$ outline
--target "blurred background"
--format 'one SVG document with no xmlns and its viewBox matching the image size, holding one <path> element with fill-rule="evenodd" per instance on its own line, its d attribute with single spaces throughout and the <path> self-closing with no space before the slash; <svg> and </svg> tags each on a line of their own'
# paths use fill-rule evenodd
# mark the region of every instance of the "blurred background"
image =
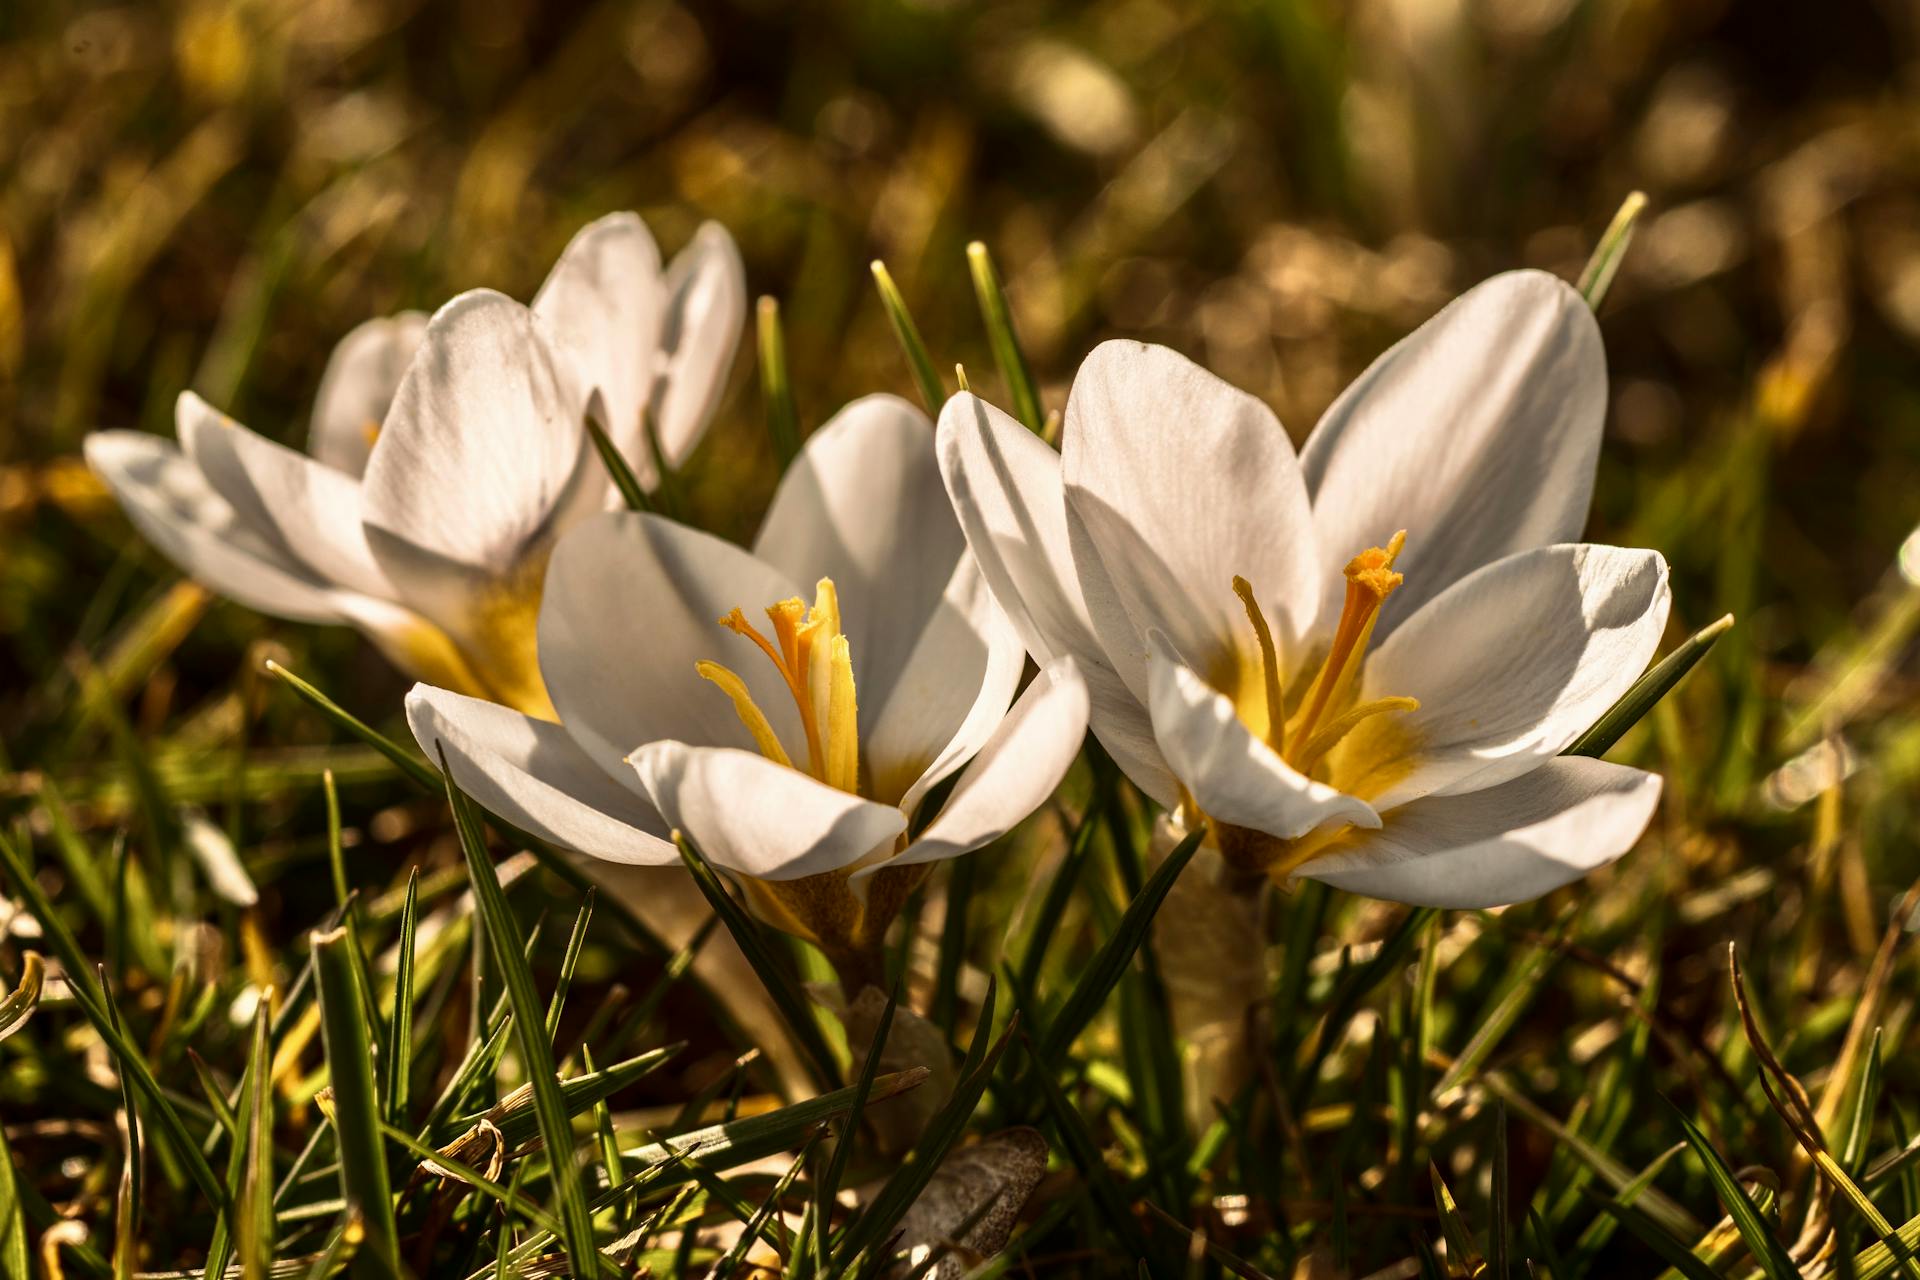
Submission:
<svg viewBox="0 0 1920 1280">
<path fill-rule="evenodd" d="M 256 673 L 275 654 L 370 720 L 392 725 L 404 684 L 352 633 L 279 624 L 192 590 L 136 536 L 76 458 L 85 432 L 109 425 L 170 433 L 173 398 L 188 386 L 255 428 L 297 446 L 331 344 L 359 321 L 485 284 L 527 299 L 573 231 L 604 211 L 637 208 L 670 252 L 713 217 L 741 242 L 752 292 L 780 297 L 805 426 L 861 393 L 914 390 L 867 273 L 873 257 L 889 263 L 942 369 L 963 361 L 976 389 L 1004 402 L 967 278 L 966 242 L 992 247 L 1049 409 L 1061 408 L 1076 360 L 1098 339 L 1121 334 L 1170 344 L 1272 403 L 1297 438 L 1368 360 L 1482 277 L 1523 264 L 1572 277 L 1630 191 L 1651 201 L 1602 316 L 1613 384 L 1593 537 L 1663 549 L 1676 566 L 1674 640 L 1730 611 L 1739 622 L 1684 686 L 1614 753 L 1668 773 L 1668 805 L 1650 848 L 1593 882 L 1592 937 L 1631 973 L 1667 958 L 1664 1010 L 1713 1038 L 1730 1032 L 1723 942 L 1765 955 L 1816 1079 L 1898 891 L 1915 877 L 1920 693 L 1910 655 L 1920 613 L 1920 259 L 1920 4 L 1890 0 L 1812 5 L 1702 0 L 1113 0 L 1097 5 L 880 0 L 546 3 L 524 0 L 184 0 L 122 5 L 0 3 L 0 799 L 17 819 L 50 778 L 96 832 L 126 820 L 137 786 L 112 759 L 138 741 L 172 800 L 221 808 L 264 895 L 258 915 L 285 937 L 313 919 L 288 887 L 324 885 L 320 769 L 340 778 L 356 868 L 388 880 L 408 842 L 431 840 L 455 863 L 438 800 L 412 799 L 387 767 Z M 718 421 L 683 478 L 697 521 L 738 538 L 751 534 L 775 478 L 748 340 Z M 1567 1073 L 1535 1072 L 1536 1089 L 1577 1093 L 1581 1049 Z M 1649 904 L 1674 908 L 1672 933 L 1636 933 Z M 1524 1039 L 1574 1034 L 1543 1009 Z M 1007 865 L 998 891 L 1017 896 L 1029 869 Z M 1389 909 L 1359 906 L 1347 940 Z"/>
</svg>

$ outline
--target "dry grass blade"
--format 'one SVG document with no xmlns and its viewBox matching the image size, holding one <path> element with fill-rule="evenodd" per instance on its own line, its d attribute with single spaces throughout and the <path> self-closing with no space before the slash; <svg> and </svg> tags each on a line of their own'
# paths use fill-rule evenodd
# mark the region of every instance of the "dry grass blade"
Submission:
<svg viewBox="0 0 1920 1280">
<path fill-rule="evenodd" d="M 45 970 L 44 962 L 38 953 L 28 952 L 23 956 L 21 975 L 13 990 L 0 1000 L 0 1042 L 5 1040 L 25 1027 L 41 999 Z"/>
</svg>

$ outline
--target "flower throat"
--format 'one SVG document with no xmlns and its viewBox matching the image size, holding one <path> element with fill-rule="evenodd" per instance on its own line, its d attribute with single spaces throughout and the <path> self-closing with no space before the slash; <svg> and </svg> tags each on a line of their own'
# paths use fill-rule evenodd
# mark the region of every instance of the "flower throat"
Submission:
<svg viewBox="0 0 1920 1280">
<path fill-rule="evenodd" d="M 1406 531 L 1400 530 L 1382 547 L 1367 548 L 1344 567 L 1347 586 L 1343 609 L 1327 654 L 1291 718 L 1286 712 L 1284 674 L 1272 631 L 1247 579 L 1236 575 L 1231 586 L 1243 604 L 1256 637 L 1259 653 L 1261 707 L 1265 720 L 1264 738 L 1269 746 L 1300 774 L 1309 776 L 1335 746 L 1364 721 L 1383 714 L 1401 714 L 1418 709 L 1419 700 L 1409 697 L 1386 697 L 1348 706 L 1348 702 L 1383 604 L 1404 579 L 1392 567 L 1404 545 Z"/>
<path fill-rule="evenodd" d="M 751 624 L 739 607 L 718 621 L 721 626 L 753 642 L 778 671 L 797 708 L 805 739 L 805 762 L 796 764 L 743 680 L 735 671 L 719 663 L 705 660 L 696 663 L 696 672 L 728 694 L 736 714 L 763 756 L 785 766 L 797 768 L 831 787 L 857 795 L 859 788 L 858 718 L 849 642 L 842 632 L 838 593 L 831 578 L 821 578 L 811 608 L 795 596 L 765 609 L 774 633 L 771 639 Z"/>
</svg>

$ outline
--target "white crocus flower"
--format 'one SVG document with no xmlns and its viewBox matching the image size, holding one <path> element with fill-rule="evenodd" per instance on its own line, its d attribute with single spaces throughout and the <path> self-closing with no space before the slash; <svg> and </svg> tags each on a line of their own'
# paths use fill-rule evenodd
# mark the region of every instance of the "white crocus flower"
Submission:
<svg viewBox="0 0 1920 1280">
<path fill-rule="evenodd" d="M 539 624 L 540 664 L 559 719 L 552 724 L 443 689 L 417 685 L 406 702 L 414 734 L 432 759 L 444 748 L 458 783 L 495 814 L 553 843 L 607 860 L 644 865 L 679 861 L 668 834 L 678 828 L 738 884 L 762 919 L 822 946 L 854 990 L 870 971 L 885 928 L 933 862 L 974 851 L 1007 831 L 1046 800 L 1078 751 L 1086 728 L 1087 692 L 1071 658 L 1049 663 L 1015 703 L 1024 650 L 984 584 L 942 491 L 930 422 L 904 401 L 879 395 L 853 403 L 813 436 L 782 481 L 752 551 L 654 515 L 604 513 L 572 530 L 553 552 Z M 928 822 L 929 797 L 949 778 L 953 786 Z"/>
<path fill-rule="evenodd" d="M 1648 824 L 1661 784 L 1654 774 L 1559 753 L 1625 691 L 1653 655 L 1670 608 L 1666 562 L 1655 552 L 1574 543 L 1587 518 L 1607 393 L 1597 325 L 1579 294 L 1549 275 L 1518 271 L 1483 283 L 1384 355 L 1327 411 L 1299 456 L 1269 409 L 1165 348 L 1109 341 L 1086 359 L 1070 391 L 1059 456 L 1006 415 L 963 393 L 941 413 L 939 454 L 951 497 L 987 579 L 1038 660 L 1075 656 L 1092 690 L 1092 728 L 1130 778 L 1190 827 L 1202 823 L 1230 867 L 1280 880 L 1299 874 L 1386 899 L 1448 907 L 1482 907 L 1531 899 L 1623 854 Z"/>
<path fill-rule="evenodd" d="M 664 273 L 650 233 L 633 214 L 614 214 L 585 227 L 566 248 L 530 309 L 486 289 L 459 295 L 429 319 L 414 312 L 362 325 L 340 343 L 321 382 L 305 454 L 250 431 L 186 392 L 176 404 L 177 445 L 140 432 L 106 431 L 88 437 L 85 454 L 142 532 L 189 575 L 243 604 L 287 619 L 357 625 L 405 672 L 541 714 L 552 714 L 533 656 L 534 624 L 547 555 L 566 524 L 609 503 L 613 490 L 582 423 L 591 407 L 646 484 L 656 481 L 655 448 L 672 465 L 691 452 L 714 408 L 744 321 L 744 280 L 737 253 L 724 231 L 708 225 Z"/>
</svg>

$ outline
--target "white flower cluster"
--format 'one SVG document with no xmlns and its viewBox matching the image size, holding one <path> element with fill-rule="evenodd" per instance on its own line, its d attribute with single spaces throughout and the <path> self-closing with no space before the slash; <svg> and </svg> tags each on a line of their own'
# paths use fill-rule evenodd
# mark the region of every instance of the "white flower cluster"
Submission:
<svg viewBox="0 0 1920 1280">
<path fill-rule="evenodd" d="M 406 700 L 413 733 L 494 814 L 562 847 L 619 864 L 674 864 L 671 830 L 684 830 L 764 918 L 857 965 L 934 862 L 981 849 L 1032 813 L 1056 789 L 1091 730 L 1134 784 L 1249 877 L 1305 877 L 1404 902 L 1475 908 L 1537 897 L 1624 853 L 1647 826 L 1660 790 L 1657 776 L 1561 752 L 1626 690 L 1650 660 L 1668 618 L 1667 566 L 1657 553 L 1581 544 L 1602 432 L 1607 376 L 1598 330 L 1582 297 L 1552 276 L 1518 271 L 1480 285 L 1378 360 L 1325 415 L 1299 454 L 1269 409 L 1165 348 L 1109 341 L 1089 354 L 1072 384 L 1060 450 L 966 391 L 933 422 L 891 395 L 856 400 L 810 437 L 780 485 L 751 550 L 657 515 L 623 510 L 585 424 L 597 421 L 646 488 L 690 454 L 718 403 L 746 315 L 743 271 L 730 237 L 709 226 L 665 269 L 643 224 L 622 213 L 576 236 L 529 307 L 487 290 L 355 330 L 336 351 L 318 395 L 307 455 L 270 442 L 183 394 L 176 446 L 135 432 L 98 433 L 87 454 L 142 531 L 188 573 L 238 601 L 283 618 L 356 624 L 419 683 Z"/>
</svg>

